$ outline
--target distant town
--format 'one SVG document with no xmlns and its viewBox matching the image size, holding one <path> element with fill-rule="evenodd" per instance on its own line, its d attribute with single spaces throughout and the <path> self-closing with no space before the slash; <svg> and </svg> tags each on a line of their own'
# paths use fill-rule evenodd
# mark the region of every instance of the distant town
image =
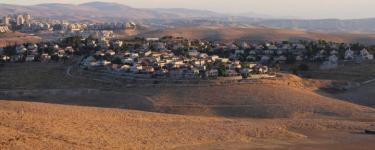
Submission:
<svg viewBox="0 0 375 150">
<path fill-rule="evenodd" d="M 374 59 L 373 55 L 363 45 L 346 43 L 335 43 L 322 40 L 316 41 L 305 41 L 293 42 L 287 41 L 255 43 L 245 40 L 228 42 L 212 41 L 197 39 L 193 40 L 182 37 L 165 36 L 161 37 L 138 37 L 123 39 L 114 36 L 114 31 L 137 30 L 137 24 L 133 22 L 119 23 L 104 23 L 98 24 L 70 23 L 65 21 L 41 18 L 34 18 L 29 14 L 3 16 L 0 32 L 3 33 L 16 31 L 30 34 L 43 32 L 51 34 L 57 39 L 45 39 L 38 43 L 10 44 L 0 49 L 0 61 L 4 63 L 27 62 L 43 62 L 66 61 L 73 58 L 80 58 L 78 65 L 80 69 L 100 72 L 104 72 L 116 75 L 131 77 L 138 79 L 162 79 L 191 80 L 202 79 L 211 80 L 221 78 L 225 78 L 238 80 L 252 78 L 273 78 L 281 70 L 281 66 L 288 65 L 295 65 L 294 70 L 288 71 L 303 70 L 309 69 L 307 63 L 319 64 L 321 70 L 337 69 L 339 62 L 349 62 L 360 63 Z"/>
<path fill-rule="evenodd" d="M 0 25 L 0 33 L 4 33 L 8 32 L 15 31 L 26 33 L 40 33 L 49 34 L 53 37 L 59 37 L 51 40 L 59 40 L 57 38 L 62 38 L 80 35 L 86 38 L 90 36 L 100 37 L 106 35 L 113 34 L 114 31 L 121 30 L 136 30 L 136 24 L 132 22 L 122 23 L 124 22 L 108 23 L 97 23 L 93 24 L 77 23 L 71 23 L 65 20 L 59 20 L 47 18 L 32 18 L 32 15 L 28 14 L 13 14 L 15 15 L 3 16 L 2 18 L 2 22 Z M 49 40 L 51 39 L 43 39 L 45 40 Z"/>
</svg>

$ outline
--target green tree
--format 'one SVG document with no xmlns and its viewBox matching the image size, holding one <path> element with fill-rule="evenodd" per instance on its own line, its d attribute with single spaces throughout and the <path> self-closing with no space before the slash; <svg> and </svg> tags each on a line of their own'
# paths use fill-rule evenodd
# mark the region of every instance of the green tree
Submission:
<svg viewBox="0 0 375 150">
<path fill-rule="evenodd" d="M 121 58 L 117 57 L 115 58 L 110 62 L 113 64 L 122 64 L 122 62 Z"/>
<path fill-rule="evenodd" d="M 6 46 L 8 47 L 4 47 L 4 54 L 8 56 L 13 56 L 17 54 L 16 49 L 16 47 L 14 46 Z"/>
</svg>

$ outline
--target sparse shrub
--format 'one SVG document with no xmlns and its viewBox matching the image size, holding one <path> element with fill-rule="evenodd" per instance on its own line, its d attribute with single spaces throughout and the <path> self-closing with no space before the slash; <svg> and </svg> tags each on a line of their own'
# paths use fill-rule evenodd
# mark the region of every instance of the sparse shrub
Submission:
<svg viewBox="0 0 375 150">
<path fill-rule="evenodd" d="M 298 65 L 298 70 L 301 71 L 308 71 L 309 70 L 309 66 L 307 64 L 301 63 L 303 64 Z"/>
</svg>

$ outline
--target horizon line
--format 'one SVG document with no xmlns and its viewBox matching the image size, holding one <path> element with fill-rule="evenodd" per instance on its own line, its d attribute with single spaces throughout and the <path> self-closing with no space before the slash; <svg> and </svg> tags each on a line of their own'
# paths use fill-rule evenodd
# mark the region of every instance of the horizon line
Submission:
<svg viewBox="0 0 375 150">
<path fill-rule="evenodd" d="M 230 15 L 227 17 L 245 17 L 247 16 L 243 15 L 240 14 L 251 13 L 249 12 L 235 13 L 231 13 L 219 12 L 214 10 L 204 9 L 191 8 L 179 7 L 165 7 L 167 8 L 159 7 L 136 7 L 121 3 L 117 2 L 94 1 L 93 1 L 92 2 L 74 3 L 54 2 L 48 3 L 50 2 L 45 3 L 29 4 L 15 4 L 4 2 L 0 2 L 0 4 L 10 5 L 19 6 L 34 6 L 51 4 L 72 5 L 79 6 L 83 4 L 94 3 L 99 3 L 116 4 L 125 6 L 130 7 L 136 9 L 183 9 L 192 10 L 207 11 L 211 12 L 226 15 Z M 280 20 L 278 19 L 287 20 L 341 20 L 345 21 L 346 20 L 360 20 L 371 19 L 375 19 L 375 15 L 374 17 L 353 18 L 347 18 L 331 17 L 327 18 L 315 17 L 305 17 L 283 16 L 285 17 L 279 16 L 275 16 L 267 14 L 258 14 L 260 15 L 270 16 L 268 17 L 247 17 L 250 18 L 256 18 L 272 20 Z M 250 12 L 253 13 L 257 14 L 256 12 Z"/>
</svg>

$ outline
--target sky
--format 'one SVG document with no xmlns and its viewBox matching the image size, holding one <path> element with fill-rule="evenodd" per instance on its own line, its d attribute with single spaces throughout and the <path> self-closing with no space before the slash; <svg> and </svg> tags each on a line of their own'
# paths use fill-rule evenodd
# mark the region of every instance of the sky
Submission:
<svg viewBox="0 0 375 150">
<path fill-rule="evenodd" d="M 371 18 L 375 17 L 375 0 L 0 0 L 0 3 L 27 5 L 31 5 L 43 3 L 67 3 L 76 4 L 94 1 L 114 2 L 123 4 L 138 8 L 189 8 L 194 9 L 209 10 L 222 13 L 238 14 L 247 13 L 254 13 L 278 17 L 291 17 L 309 19 L 337 18 L 342 19 Z"/>
</svg>

